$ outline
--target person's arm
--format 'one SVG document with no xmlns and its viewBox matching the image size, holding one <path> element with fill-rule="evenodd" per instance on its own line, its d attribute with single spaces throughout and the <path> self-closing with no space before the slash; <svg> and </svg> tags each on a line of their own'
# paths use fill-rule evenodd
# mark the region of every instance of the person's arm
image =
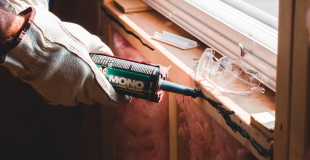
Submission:
<svg viewBox="0 0 310 160">
<path fill-rule="evenodd" d="M 30 13 L 17 15 L 13 13 L 12 12 L 0 7 L 0 64 L 2 64 L 5 60 L 6 54 L 12 49 L 17 46 L 22 39 L 23 35 L 22 34 L 23 29 L 25 32 L 29 27 L 29 18 L 31 15 Z"/>
<path fill-rule="evenodd" d="M 0 8 L 0 49 L 8 43 L 12 42 L 14 38 L 18 33 L 21 29 L 25 21 L 25 18 L 21 16 L 15 15 L 10 12 Z"/>
<path fill-rule="evenodd" d="M 70 23 L 63 22 L 56 16 L 44 9 L 30 7 L 20 13 L 23 17 L 8 15 L 5 11 L 2 17 L 3 29 L 0 28 L 3 42 L 0 51 L 1 55 L 6 55 L 1 64 L 9 69 L 14 76 L 18 77 L 23 81 L 30 84 L 48 103 L 56 105 L 60 104 L 68 106 L 73 106 L 80 102 L 91 104 L 98 102 L 106 106 L 119 106 L 128 103 L 131 97 L 118 94 L 103 74 L 91 60 L 89 53 L 93 53 L 112 54 L 111 50 L 96 36 L 92 35 L 79 25 Z"/>
<path fill-rule="evenodd" d="M 21 28 L 25 21 L 25 20 L 23 17 L 19 16 L 17 16 L 8 11 L 7 11 L 4 9 L 0 8 L 0 64 L 4 62 L 6 54 L 6 51 L 9 45 L 11 44 Z"/>
</svg>

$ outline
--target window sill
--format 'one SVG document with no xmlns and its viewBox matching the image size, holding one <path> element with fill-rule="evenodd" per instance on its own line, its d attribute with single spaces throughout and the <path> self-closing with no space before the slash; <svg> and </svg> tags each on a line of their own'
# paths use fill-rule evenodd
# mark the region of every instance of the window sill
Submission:
<svg viewBox="0 0 310 160">
<path fill-rule="evenodd" d="M 247 131 L 249 135 L 257 141 L 261 145 L 268 150 L 272 150 L 273 141 L 275 102 L 275 93 L 266 87 L 266 94 L 258 94 L 236 95 L 214 91 L 210 91 L 205 87 L 194 81 L 194 69 L 197 64 L 200 57 L 207 46 L 176 25 L 165 26 L 165 22 L 169 22 L 169 20 L 157 12 L 153 11 L 125 14 L 119 11 L 114 4 L 107 4 L 105 7 L 108 13 L 118 20 L 128 30 L 140 37 L 143 42 L 153 48 L 154 52 L 145 46 L 137 39 L 131 35 L 126 33 L 119 25 L 112 21 L 102 12 L 104 21 L 109 23 L 115 30 L 121 34 L 139 51 L 154 64 L 160 64 L 164 66 L 171 66 L 169 73 L 169 79 L 173 82 L 194 88 L 200 87 L 205 95 L 212 99 L 222 103 L 224 108 L 235 111 L 235 114 L 231 115 L 231 119 Z M 156 41 L 151 38 L 155 31 L 161 32 L 163 30 L 191 39 L 196 40 L 200 45 L 199 47 L 187 50 L 182 50 L 166 44 Z M 219 113 L 205 101 L 196 97 L 195 102 L 199 105 L 224 128 L 243 145 L 249 149 L 258 159 L 269 159 L 271 158 L 268 156 L 261 157 L 256 150 L 252 146 L 248 140 L 244 138 L 238 133 L 233 132 Z M 269 120 L 266 119 L 266 116 L 259 116 L 265 114 L 269 116 Z"/>
</svg>

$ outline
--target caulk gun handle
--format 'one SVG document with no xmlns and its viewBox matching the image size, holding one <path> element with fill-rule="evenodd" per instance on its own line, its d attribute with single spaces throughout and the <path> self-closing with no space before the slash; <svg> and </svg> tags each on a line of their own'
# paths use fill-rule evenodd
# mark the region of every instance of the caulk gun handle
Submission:
<svg viewBox="0 0 310 160">
<path fill-rule="evenodd" d="M 195 89 L 184 86 L 171 82 L 163 80 L 161 80 L 159 88 L 162 90 L 166 91 L 180 94 L 188 96 L 196 97 L 198 97 L 193 94 L 197 94 L 196 93 Z"/>
</svg>

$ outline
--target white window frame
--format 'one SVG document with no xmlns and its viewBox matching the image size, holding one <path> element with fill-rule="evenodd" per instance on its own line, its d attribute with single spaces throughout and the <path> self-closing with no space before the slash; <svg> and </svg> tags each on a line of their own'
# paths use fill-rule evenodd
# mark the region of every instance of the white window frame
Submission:
<svg viewBox="0 0 310 160">
<path fill-rule="evenodd" d="M 277 26 L 268 25 L 241 12 L 235 8 L 223 2 L 216 0 L 142 0 L 175 23 L 224 56 L 228 56 L 234 59 L 240 58 L 240 50 L 239 43 L 243 44 L 245 54 L 241 61 L 245 65 L 252 67 L 260 71 L 264 75 L 262 82 L 267 86 L 274 91 L 276 91 L 276 79 L 277 57 L 277 51 L 278 35 Z M 201 1 L 206 5 L 200 5 Z M 203 6 L 207 8 L 202 8 Z"/>
<path fill-rule="evenodd" d="M 219 0 L 228 4 L 252 17 L 276 29 L 278 29 L 278 18 L 252 5 L 241 0 Z"/>
</svg>

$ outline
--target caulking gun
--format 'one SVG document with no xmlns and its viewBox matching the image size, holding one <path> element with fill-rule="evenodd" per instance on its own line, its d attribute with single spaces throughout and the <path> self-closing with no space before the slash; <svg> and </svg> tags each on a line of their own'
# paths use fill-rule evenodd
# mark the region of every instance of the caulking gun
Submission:
<svg viewBox="0 0 310 160">
<path fill-rule="evenodd" d="M 167 81 L 168 75 L 168 71 L 167 67 L 141 62 L 126 59 L 105 54 L 89 54 L 93 61 L 99 68 L 115 89 L 117 91 L 122 94 L 133 96 L 133 97 L 145 99 L 154 102 L 159 103 L 163 95 L 163 91 L 165 91 L 177 93 L 192 97 L 193 98 L 200 97 L 205 98 L 200 89 L 195 89 L 187 87 L 174 83 Z"/>
</svg>

